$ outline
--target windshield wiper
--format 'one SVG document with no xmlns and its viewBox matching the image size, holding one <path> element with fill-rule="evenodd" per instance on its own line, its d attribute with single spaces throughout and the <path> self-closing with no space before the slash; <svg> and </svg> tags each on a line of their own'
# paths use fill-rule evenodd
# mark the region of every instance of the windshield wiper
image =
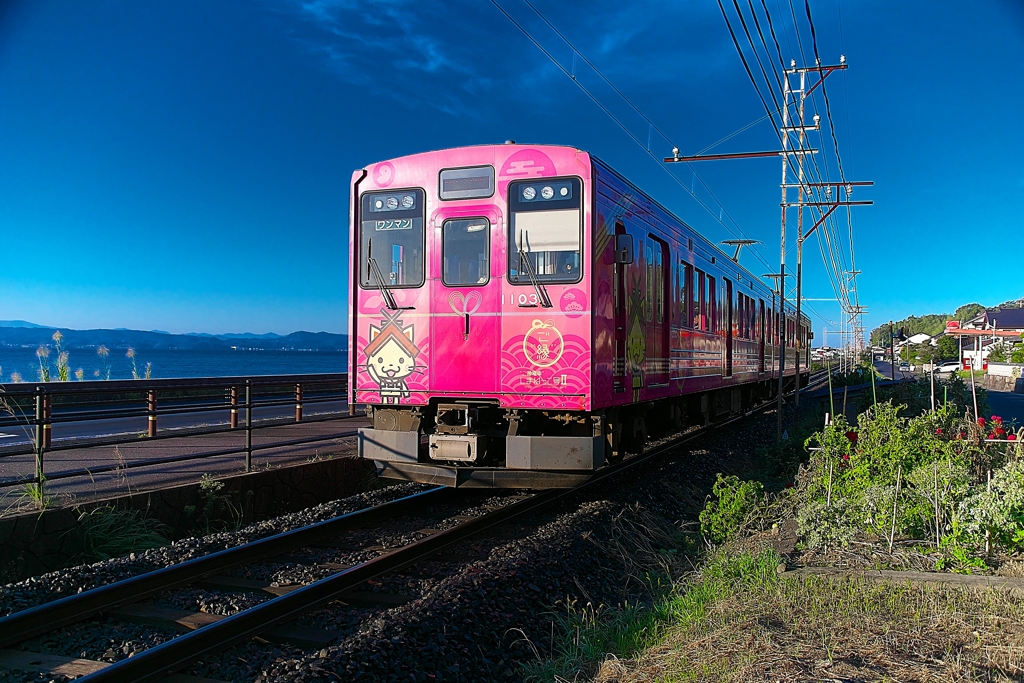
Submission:
<svg viewBox="0 0 1024 683">
<path fill-rule="evenodd" d="M 520 268 L 525 271 L 533 286 L 538 300 L 542 307 L 549 308 L 553 306 L 544 287 L 538 280 L 528 253 L 523 247 L 524 242 L 528 245 L 527 231 L 523 231 L 521 237 L 518 251 L 520 259 Z"/>
<path fill-rule="evenodd" d="M 367 265 L 368 277 L 372 276 L 385 301 L 386 306 L 391 310 L 410 310 L 415 307 L 409 306 L 399 307 L 391 291 L 385 282 L 382 274 L 376 261 L 372 255 L 372 240 L 368 240 L 367 259 Z"/>
</svg>

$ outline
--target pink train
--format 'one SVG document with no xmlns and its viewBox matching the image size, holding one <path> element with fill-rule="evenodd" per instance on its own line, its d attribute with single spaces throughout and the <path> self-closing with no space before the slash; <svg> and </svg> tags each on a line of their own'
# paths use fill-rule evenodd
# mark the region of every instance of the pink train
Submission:
<svg viewBox="0 0 1024 683">
<path fill-rule="evenodd" d="M 786 383 L 807 382 L 809 325 L 787 306 L 784 323 L 772 289 L 597 158 L 572 147 L 508 144 L 468 147 L 418 154 L 376 163 L 353 173 L 350 206 L 350 404 L 365 404 L 372 426 L 360 430 L 359 454 L 376 462 L 380 475 L 453 486 L 564 487 L 576 485 L 603 464 L 640 450 L 647 438 L 737 412 L 776 394 L 782 350 Z"/>
</svg>

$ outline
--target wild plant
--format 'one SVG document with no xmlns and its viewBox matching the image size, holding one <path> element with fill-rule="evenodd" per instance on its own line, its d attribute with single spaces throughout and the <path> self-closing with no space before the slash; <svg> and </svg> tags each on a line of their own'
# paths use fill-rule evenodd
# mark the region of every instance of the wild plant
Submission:
<svg viewBox="0 0 1024 683">
<path fill-rule="evenodd" d="M 44 345 L 41 345 L 37 348 L 36 353 L 39 364 L 38 376 L 41 382 L 49 382 L 50 380 L 49 348 Z"/>
<path fill-rule="evenodd" d="M 151 379 L 151 363 L 147 363 L 143 375 L 140 375 L 137 364 L 136 352 L 134 348 L 129 347 L 127 351 L 126 356 L 131 360 L 132 366 L 132 373 L 133 379 L 138 380 L 143 378 L 147 379 Z"/>
<path fill-rule="evenodd" d="M 101 369 L 96 370 L 94 374 L 97 378 L 105 380 L 110 380 L 111 368 L 109 357 L 109 349 L 104 345 L 100 345 L 97 349 L 97 355 L 99 356 L 101 364 Z"/>
<path fill-rule="evenodd" d="M 63 348 L 63 334 L 57 329 L 52 336 L 55 343 L 57 355 L 57 377 L 58 381 L 65 382 L 69 380 L 69 352 Z"/>
<path fill-rule="evenodd" d="M 750 513 L 761 503 L 764 495 L 762 485 L 755 481 L 743 481 L 732 475 L 724 477 L 719 473 L 713 487 L 713 497 L 699 514 L 700 528 L 702 535 L 710 542 L 716 544 L 722 543 L 731 539 Z"/>
<path fill-rule="evenodd" d="M 79 515 L 79 530 L 82 538 L 83 554 L 78 561 L 93 561 L 109 559 L 152 548 L 160 547 L 168 544 L 167 527 L 158 521 L 145 518 L 138 510 L 119 510 L 109 506 L 100 506 Z"/>
<path fill-rule="evenodd" d="M 230 493 L 222 493 L 225 486 L 224 482 L 216 480 L 209 474 L 203 474 L 199 484 L 199 496 L 201 507 L 193 505 L 185 506 L 186 515 L 192 520 L 193 530 L 197 533 L 208 534 L 214 531 L 237 530 L 241 527 L 244 516 L 243 506 L 234 500 Z"/>
</svg>

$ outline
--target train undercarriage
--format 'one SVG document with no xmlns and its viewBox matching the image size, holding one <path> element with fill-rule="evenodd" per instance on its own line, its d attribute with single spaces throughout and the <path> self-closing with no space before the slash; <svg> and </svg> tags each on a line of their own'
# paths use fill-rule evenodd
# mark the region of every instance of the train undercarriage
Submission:
<svg viewBox="0 0 1024 683">
<path fill-rule="evenodd" d="M 359 456 L 375 461 L 379 477 L 466 488 L 570 488 L 588 480 L 599 467 L 642 451 L 648 441 L 661 438 L 695 425 L 702 426 L 740 414 L 777 395 L 778 380 L 763 381 L 592 412 L 501 408 L 496 400 L 458 398 L 433 400 L 426 406 L 366 406 L 371 427 L 359 430 Z M 796 381 L 792 376 L 785 381 L 784 391 L 793 390 Z M 801 374 L 801 386 L 806 386 L 808 374 Z"/>
</svg>

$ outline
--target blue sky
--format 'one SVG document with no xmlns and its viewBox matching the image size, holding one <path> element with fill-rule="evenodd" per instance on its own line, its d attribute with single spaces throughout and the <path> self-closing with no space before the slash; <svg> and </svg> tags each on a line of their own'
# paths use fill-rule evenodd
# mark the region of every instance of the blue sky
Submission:
<svg viewBox="0 0 1024 683">
<path fill-rule="evenodd" d="M 731 239 L 730 230 L 765 243 L 742 260 L 757 275 L 778 268 L 779 162 L 774 159 L 701 163 L 696 169 L 714 197 L 682 165 L 665 170 L 645 150 L 649 126 L 578 60 L 577 76 L 645 144 L 637 145 L 499 11 L 484 0 L 420 1 L 87 2 L 9 1 L 0 6 L 0 317 L 65 327 L 124 327 L 189 332 L 346 331 L 347 188 L 352 170 L 375 161 L 424 150 L 505 140 L 574 145 L 597 154 L 713 240 Z M 846 178 L 877 183 L 854 194 L 876 205 L 854 211 L 853 229 L 860 302 L 869 307 L 868 329 L 887 319 L 947 310 L 972 300 L 991 305 L 1024 295 L 1024 269 L 1020 264 L 1024 87 L 1024 5 L 1016 0 L 987 0 L 971 3 L 812 0 L 818 48 L 825 64 L 846 55 L 850 68 L 826 81 Z M 533 0 L 535 6 L 685 153 L 695 153 L 765 115 L 743 68 L 715 2 Z M 498 1 L 571 71 L 572 52 L 522 0 Z M 816 241 L 806 244 L 805 293 L 812 300 L 834 297 Z M 767 0 L 785 60 L 802 59 L 787 1 Z M 764 121 L 714 149 L 722 152 L 777 148 L 772 126 Z M 836 302 L 811 301 L 816 336 L 841 316 Z M 796 4 L 804 54 L 812 54 L 802 3 Z M 672 144 L 655 132 L 651 153 L 668 156 Z M 845 216 L 839 224 L 848 265 L 849 248 Z M 692 186 L 706 210 L 681 188 Z"/>
</svg>

